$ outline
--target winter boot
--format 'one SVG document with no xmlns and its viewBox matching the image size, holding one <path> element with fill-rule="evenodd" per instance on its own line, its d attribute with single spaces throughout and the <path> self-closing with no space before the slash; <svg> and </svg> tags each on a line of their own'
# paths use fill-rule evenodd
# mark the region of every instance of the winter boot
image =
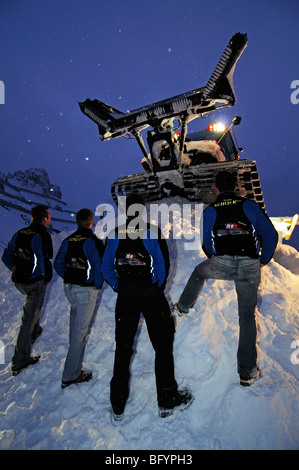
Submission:
<svg viewBox="0 0 299 470">
<path fill-rule="evenodd" d="M 125 402 L 119 405 L 112 405 L 112 424 L 117 425 L 119 425 L 122 420 L 123 420 L 124 416 L 124 414 Z"/>
<path fill-rule="evenodd" d="M 116 413 L 112 410 L 112 424 L 116 425 L 116 426 L 120 424 L 122 421 L 124 417 L 124 412 L 118 414 Z"/>
<path fill-rule="evenodd" d="M 40 358 L 40 356 L 31 356 L 27 362 L 23 365 L 17 369 L 13 367 L 12 368 L 12 375 L 14 376 L 18 375 L 21 371 L 29 366 L 34 364 L 38 362 Z"/>
<path fill-rule="evenodd" d="M 62 381 L 61 386 L 61 388 L 65 388 L 72 384 L 81 384 L 79 383 L 87 382 L 92 379 L 92 372 L 87 370 L 81 370 L 81 372 L 77 378 L 73 380 L 69 381 Z"/>
<path fill-rule="evenodd" d="M 190 406 L 194 400 L 194 398 L 190 391 L 186 388 L 181 390 L 176 391 L 175 395 L 163 406 L 159 406 L 159 415 L 161 418 L 165 418 L 171 416 L 175 412 L 179 410 L 181 411 L 184 410 Z"/>
<path fill-rule="evenodd" d="M 255 383 L 255 381 L 259 379 L 261 375 L 260 370 L 258 367 L 257 370 L 254 376 L 253 377 L 249 377 L 241 376 L 240 374 L 240 385 L 245 386 L 249 386 Z"/>
<path fill-rule="evenodd" d="M 179 307 L 178 303 L 176 303 L 173 305 L 172 312 L 172 316 L 183 316 L 188 314 L 190 312 L 188 311 L 184 311 Z"/>
</svg>

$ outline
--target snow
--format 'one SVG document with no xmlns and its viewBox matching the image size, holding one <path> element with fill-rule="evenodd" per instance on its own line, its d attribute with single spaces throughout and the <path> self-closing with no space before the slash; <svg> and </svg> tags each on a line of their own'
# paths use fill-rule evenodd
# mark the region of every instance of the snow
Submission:
<svg viewBox="0 0 299 470">
<path fill-rule="evenodd" d="M 279 244 L 274 260 L 262 270 L 262 281 L 260 286 L 257 313 L 259 328 L 258 344 L 262 378 L 249 388 L 239 386 L 236 362 L 238 335 L 237 302 L 233 282 L 208 280 L 198 302 L 186 317 L 177 319 L 174 354 L 177 381 L 182 386 L 188 386 L 196 397 L 190 408 L 168 419 L 159 419 L 156 400 L 154 369 L 154 355 L 143 318 L 141 318 L 131 370 L 131 391 L 123 423 L 117 427 L 111 423 L 109 389 L 114 357 L 114 310 L 116 295 L 106 284 L 102 289 L 91 327 L 85 354 L 85 366 L 93 371 L 94 377 L 90 382 L 61 390 L 61 377 L 68 346 L 69 306 L 64 294 L 62 280 L 55 274 L 49 286 L 41 316 L 43 333 L 33 346 L 33 353 L 42 354 L 39 363 L 26 369 L 16 377 L 11 376 L 10 363 L 21 318 L 23 297 L 15 288 L 10 279 L 10 273 L 1 261 L 0 304 L 0 322 L 1 340 L 4 347 L 4 364 L 0 364 L 0 449 L 66 450 L 122 450 L 133 451 L 143 450 L 180 451 L 204 450 L 299 449 L 299 342 L 299 253 L 290 246 Z M 185 239 L 168 240 L 171 258 L 171 269 L 166 291 L 167 298 L 172 303 L 177 300 L 195 265 L 205 257 L 202 251 L 186 250 Z M 55 254 L 67 232 L 53 235 Z"/>
</svg>

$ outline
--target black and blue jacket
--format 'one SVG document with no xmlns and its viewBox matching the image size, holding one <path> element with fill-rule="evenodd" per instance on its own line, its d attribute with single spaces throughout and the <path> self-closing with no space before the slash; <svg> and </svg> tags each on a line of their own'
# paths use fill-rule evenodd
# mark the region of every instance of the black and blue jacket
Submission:
<svg viewBox="0 0 299 470">
<path fill-rule="evenodd" d="M 44 279 L 46 283 L 51 280 L 53 271 L 52 266 L 53 249 L 51 236 L 43 224 L 32 222 L 29 226 L 22 229 L 15 233 L 5 249 L 2 256 L 2 261 L 12 272 L 11 278 L 13 282 L 20 283 L 30 284 L 39 280 Z"/>
<path fill-rule="evenodd" d="M 78 228 L 78 230 L 63 240 L 54 262 L 54 268 L 57 273 L 64 281 L 64 283 L 90 287 L 94 286 L 98 289 L 102 286 L 103 280 L 101 272 L 101 260 L 103 253 L 103 242 L 94 235 L 91 229 Z"/>
<path fill-rule="evenodd" d="M 267 264 L 271 259 L 274 253 L 278 240 L 278 235 L 274 227 L 266 213 L 260 208 L 258 204 L 248 199 L 238 196 L 234 191 L 229 191 L 220 193 L 215 202 L 208 206 L 203 213 L 203 250 L 208 257 L 216 255 L 248 256 L 252 258 L 260 258 L 261 264 Z"/>
<path fill-rule="evenodd" d="M 117 291 L 120 280 L 123 279 L 122 274 L 128 269 L 129 274 L 123 276 L 132 281 L 137 280 L 151 283 L 163 287 L 166 281 L 169 267 L 169 256 L 166 241 L 161 239 L 161 233 L 158 227 L 147 224 L 143 230 L 135 230 L 135 235 L 139 232 L 135 242 L 130 237 L 128 226 L 125 224 L 110 233 L 107 239 L 104 254 L 102 261 L 102 274 L 107 283 L 116 291 Z M 134 268 L 138 274 L 136 278 L 133 273 Z M 142 274 L 142 264 L 144 264 L 144 274 Z M 130 265 L 134 265 L 133 269 L 129 270 Z M 137 252 L 136 258 L 132 252 Z M 141 252 L 138 257 L 138 252 Z"/>
</svg>

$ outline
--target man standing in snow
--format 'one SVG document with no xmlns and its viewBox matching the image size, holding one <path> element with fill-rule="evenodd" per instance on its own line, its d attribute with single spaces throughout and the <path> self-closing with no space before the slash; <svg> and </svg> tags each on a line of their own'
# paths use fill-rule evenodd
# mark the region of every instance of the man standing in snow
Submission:
<svg viewBox="0 0 299 470">
<path fill-rule="evenodd" d="M 22 320 L 12 360 L 12 374 L 16 375 L 23 369 L 35 363 L 39 360 L 39 356 L 31 356 L 31 345 L 41 333 L 42 329 L 39 323 L 39 317 L 44 299 L 47 283 L 52 279 L 52 265 L 51 261 L 53 256 L 52 239 L 46 228 L 50 225 L 51 216 L 47 206 L 39 205 L 32 208 L 31 212 L 32 222 L 29 227 L 24 228 L 18 231 L 12 238 L 5 249 L 2 258 L 3 262 L 12 272 L 12 280 L 17 288 L 25 297 Z"/>
<path fill-rule="evenodd" d="M 257 203 L 239 196 L 235 193 L 236 185 L 236 177 L 231 173 L 223 171 L 216 176 L 215 186 L 217 197 L 216 201 L 207 207 L 203 214 L 203 249 L 208 259 L 196 266 L 178 302 L 173 306 L 173 314 L 183 315 L 188 313 L 190 308 L 194 306 L 202 289 L 206 279 L 234 280 L 238 299 L 239 321 L 239 342 L 237 355 L 240 384 L 247 386 L 253 384 L 260 375 L 257 359 L 256 338 L 257 334 L 255 314 L 258 288 L 260 281 L 260 268 L 270 261 L 274 253 L 278 240 L 278 235 L 270 220 Z"/>
<path fill-rule="evenodd" d="M 154 227 L 146 223 L 141 217 L 134 219 L 136 209 L 141 214 L 144 209 L 143 200 L 137 195 L 131 195 L 126 198 L 127 210 L 127 218 L 125 223 L 119 226 L 108 236 L 102 263 L 103 277 L 118 294 L 115 311 L 116 328 L 115 333 L 116 346 L 113 375 L 110 385 L 110 397 L 113 413 L 113 422 L 117 423 L 123 419 L 125 406 L 129 395 L 130 362 L 133 354 L 133 345 L 141 313 L 143 313 L 151 343 L 155 351 L 155 369 L 157 397 L 160 417 L 168 417 L 178 409 L 184 409 L 192 403 L 193 398 L 188 389 L 178 390 L 174 374 L 173 343 L 175 329 L 169 306 L 163 291 L 166 278 L 168 250 L 165 240 L 161 240 L 161 236 L 158 227 Z"/>
<path fill-rule="evenodd" d="M 61 387 L 64 388 L 72 384 L 76 384 L 89 381 L 92 377 L 92 372 L 82 368 L 83 359 L 87 338 L 88 328 L 90 324 L 95 307 L 99 290 L 102 286 L 103 280 L 101 273 L 101 260 L 103 253 L 103 243 L 92 231 L 94 220 L 94 213 L 89 209 L 80 209 L 76 215 L 76 219 L 78 226 L 77 230 L 63 241 L 54 262 L 54 267 L 59 276 L 63 278 L 65 294 L 71 306 L 70 315 L 70 324 L 69 347 L 63 371 Z"/>
</svg>

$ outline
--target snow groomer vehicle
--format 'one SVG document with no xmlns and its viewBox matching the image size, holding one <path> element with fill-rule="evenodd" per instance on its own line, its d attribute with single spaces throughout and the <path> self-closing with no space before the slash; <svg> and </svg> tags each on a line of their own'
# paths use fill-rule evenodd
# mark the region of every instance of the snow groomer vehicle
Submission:
<svg viewBox="0 0 299 470">
<path fill-rule="evenodd" d="M 213 123 L 198 132 L 188 134 L 187 125 L 194 119 L 208 117 L 216 110 L 223 107 L 233 107 L 236 101 L 233 83 L 233 78 L 236 64 L 247 45 L 247 34 L 237 33 L 230 40 L 210 78 L 205 86 L 125 113 L 96 99 L 87 99 L 79 104 L 81 111 L 97 124 L 101 141 L 105 141 L 111 138 L 127 137 L 136 139 L 142 153 L 143 172 L 118 178 L 111 184 L 111 194 L 116 203 L 119 196 L 125 196 L 137 192 L 142 195 L 146 202 L 177 195 L 185 197 L 191 201 L 196 201 L 208 204 L 215 200 L 214 180 L 218 172 L 224 170 L 236 173 L 239 194 L 255 201 L 264 209 L 264 202 L 255 160 L 241 159 L 240 154 L 242 150 L 238 147 L 234 127 L 240 124 L 241 118 L 236 116 L 228 126 L 218 122 Z M 142 134 L 147 129 L 147 149 Z"/>
</svg>

